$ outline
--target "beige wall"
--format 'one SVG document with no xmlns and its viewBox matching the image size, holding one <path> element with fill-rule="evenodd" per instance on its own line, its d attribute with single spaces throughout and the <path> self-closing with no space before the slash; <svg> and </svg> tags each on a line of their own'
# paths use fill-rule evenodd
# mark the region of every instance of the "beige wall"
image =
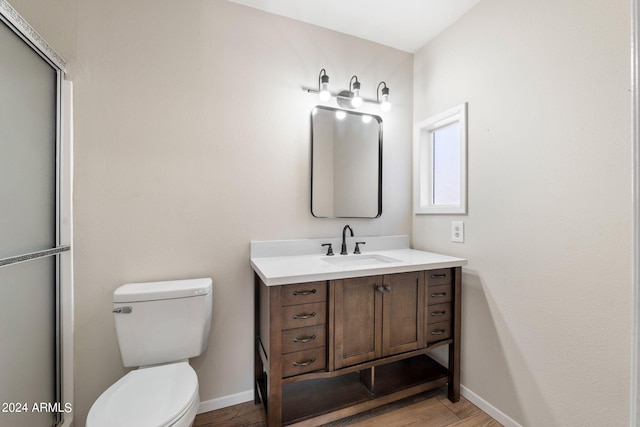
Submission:
<svg viewBox="0 0 640 427">
<path fill-rule="evenodd" d="M 249 240 L 338 236 L 344 224 L 350 223 L 357 235 L 410 234 L 410 155 L 413 55 L 223 1 L 198 0 L 189 2 L 134 0 L 92 0 L 79 3 L 77 58 L 68 65 L 75 92 L 75 206 L 76 415 L 80 424 L 96 397 L 125 372 L 121 365 L 110 307 L 113 289 L 126 282 L 208 276 L 214 280 L 213 324 L 208 352 L 192 362 L 199 376 L 202 401 L 252 390 L 253 278 L 249 263 Z M 313 218 L 310 213 L 310 110 L 319 100 L 301 89 L 304 85 L 316 87 L 319 72 L 324 66 L 336 90 L 357 73 L 365 97 L 375 97 L 376 83 L 385 79 L 393 91 L 394 109 L 385 115 L 385 195 L 383 216 L 376 220 L 333 220 Z"/>
<path fill-rule="evenodd" d="M 462 365 L 462 384 L 524 426 L 626 426 L 629 421 L 631 306 L 631 237 L 630 3 L 626 0 L 512 2 L 507 0 L 485 0 L 414 56 L 414 123 L 468 101 L 468 216 L 414 216 L 413 239 L 415 247 L 469 258 L 469 264 L 464 277 Z M 465 220 L 465 244 L 450 242 L 451 220 Z"/>
</svg>

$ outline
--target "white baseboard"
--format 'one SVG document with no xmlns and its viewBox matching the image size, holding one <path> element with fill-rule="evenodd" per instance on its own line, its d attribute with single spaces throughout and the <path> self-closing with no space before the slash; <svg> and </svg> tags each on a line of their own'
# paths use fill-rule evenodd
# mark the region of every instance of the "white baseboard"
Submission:
<svg viewBox="0 0 640 427">
<path fill-rule="evenodd" d="M 485 400 L 463 385 L 461 385 L 461 394 L 467 399 L 504 426 L 507 427 L 522 427 L 521 425 Z M 201 402 L 198 409 L 198 414 L 216 410 L 254 400 L 254 390 L 249 390 L 242 392 L 206 401 Z"/>
<path fill-rule="evenodd" d="M 197 412 L 198 414 L 224 408 L 227 407 L 246 402 L 254 400 L 254 391 L 252 390 L 242 392 L 206 401 L 200 402 L 199 407 Z"/>
<path fill-rule="evenodd" d="M 463 385 L 461 385 L 461 394 L 468 400 L 494 419 L 506 427 L 522 427 L 519 423 L 514 420 L 501 411 L 485 400 Z"/>
</svg>

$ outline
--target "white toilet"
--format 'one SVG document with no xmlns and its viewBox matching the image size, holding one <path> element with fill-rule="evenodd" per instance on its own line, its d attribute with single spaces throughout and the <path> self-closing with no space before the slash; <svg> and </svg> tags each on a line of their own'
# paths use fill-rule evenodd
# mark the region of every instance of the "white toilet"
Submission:
<svg viewBox="0 0 640 427">
<path fill-rule="evenodd" d="M 113 296 L 116 331 L 124 367 L 140 367 L 124 376 L 105 391 L 92 406 L 87 417 L 86 427 L 187 427 L 193 424 L 199 405 L 198 380 L 195 372 L 189 364 L 188 359 L 199 355 L 207 348 L 211 322 L 212 296 L 212 280 L 208 278 L 199 279 L 127 284 L 116 289 Z"/>
</svg>

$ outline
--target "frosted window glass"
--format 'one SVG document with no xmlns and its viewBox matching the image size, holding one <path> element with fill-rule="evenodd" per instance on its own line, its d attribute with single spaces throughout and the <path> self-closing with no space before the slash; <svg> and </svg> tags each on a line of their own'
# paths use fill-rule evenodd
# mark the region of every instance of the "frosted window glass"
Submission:
<svg viewBox="0 0 640 427">
<path fill-rule="evenodd" d="M 0 217 L 0 258 L 55 247 L 56 177 L 56 110 L 57 72 L 4 24 L 0 22 L 0 202 L 3 211 Z"/>
<path fill-rule="evenodd" d="M 28 262 L 11 265 L 0 268 L 0 362 L 0 402 L 27 402 L 29 406 L 27 413 L 0 413 L 0 426 L 51 426 L 52 413 L 40 413 L 31 411 L 33 403 L 42 402 L 55 402 L 54 366 L 55 362 L 55 285 L 54 278 L 56 257 L 48 257 Z"/>
<path fill-rule="evenodd" d="M 459 141 L 460 129 L 459 121 L 452 124 L 438 129 L 433 132 L 433 205 L 456 205 L 460 204 L 460 145 Z"/>
</svg>

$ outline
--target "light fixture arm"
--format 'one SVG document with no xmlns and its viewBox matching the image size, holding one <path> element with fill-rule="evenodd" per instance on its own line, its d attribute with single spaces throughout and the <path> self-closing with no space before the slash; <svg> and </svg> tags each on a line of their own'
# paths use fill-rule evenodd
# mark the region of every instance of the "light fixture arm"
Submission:
<svg viewBox="0 0 640 427">
<path fill-rule="evenodd" d="M 356 75 L 354 75 L 351 79 L 349 85 L 349 91 L 352 92 L 355 90 L 359 90 L 361 85 L 360 84 Z M 354 81 L 355 78 L 355 83 Z"/>
<path fill-rule="evenodd" d="M 376 95 L 376 99 L 382 111 L 389 111 L 391 107 L 389 100 L 389 89 L 384 81 L 381 81 L 377 88 Z M 380 92 L 382 93 L 382 97 L 380 97 Z M 380 91 L 381 86 L 382 90 Z"/>
<path fill-rule="evenodd" d="M 329 78 L 327 74 L 326 75 L 326 71 L 323 67 L 320 72 L 319 74 L 318 81 L 318 92 L 320 92 L 322 87 L 322 83 L 324 83 L 328 84 L 329 80 Z"/>
</svg>

